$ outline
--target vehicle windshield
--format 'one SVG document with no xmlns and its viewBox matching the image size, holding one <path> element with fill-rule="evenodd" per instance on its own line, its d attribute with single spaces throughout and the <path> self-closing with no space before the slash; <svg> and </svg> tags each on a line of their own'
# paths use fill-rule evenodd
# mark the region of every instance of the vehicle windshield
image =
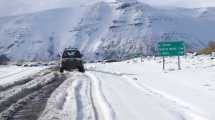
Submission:
<svg viewBox="0 0 215 120">
<path fill-rule="evenodd" d="M 81 58 L 81 55 L 79 51 L 71 50 L 67 50 L 69 51 L 64 51 L 63 56 L 63 58 Z"/>
</svg>

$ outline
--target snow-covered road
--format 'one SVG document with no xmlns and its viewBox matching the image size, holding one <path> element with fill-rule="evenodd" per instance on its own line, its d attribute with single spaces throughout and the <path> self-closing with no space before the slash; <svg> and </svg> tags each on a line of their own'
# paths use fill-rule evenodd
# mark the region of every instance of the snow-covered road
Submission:
<svg viewBox="0 0 215 120">
<path fill-rule="evenodd" d="M 168 67 L 166 71 L 162 71 L 162 65 L 160 59 L 156 60 L 151 59 L 146 61 L 142 64 L 139 60 L 135 60 L 117 63 L 101 64 L 95 64 L 89 65 L 89 69 L 96 79 L 100 81 L 103 94 L 107 100 L 111 107 L 115 115 L 116 120 L 158 120 L 214 120 L 215 118 L 214 114 L 215 108 L 212 106 L 215 106 L 215 71 L 215 61 L 208 58 L 183 58 L 183 70 L 177 70 L 177 63 L 175 63 L 176 59 L 169 59 Z"/>
<path fill-rule="evenodd" d="M 147 85 L 139 84 L 133 79 L 127 76 L 122 75 L 124 76 L 117 75 L 98 72 L 92 72 L 101 83 L 101 87 L 104 95 L 109 105 L 109 109 L 111 109 L 113 114 L 113 119 L 120 120 L 132 120 L 130 119 L 139 120 L 144 120 L 142 119 L 151 120 L 168 120 L 166 119 L 175 120 L 206 120 L 208 119 L 204 117 L 202 113 L 200 113 L 194 109 L 188 104 L 183 101 L 171 96 L 167 94 L 150 87 Z"/>
<path fill-rule="evenodd" d="M 65 75 L 62 75 L 57 72 L 53 71 L 53 69 L 37 68 L 32 67 L 30 68 L 22 68 L 22 67 L 15 69 L 10 69 L 11 67 L 13 68 L 17 68 L 13 66 L 10 67 L 6 67 L 9 69 L 0 69 L 2 70 L 14 73 L 15 74 L 7 73 L 12 75 L 10 76 L 4 77 L 3 76 L 1 80 L 3 84 L 1 84 L 0 95 L 0 119 L 3 120 L 37 120 L 40 115 L 45 107 L 46 106 L 46 102 L 51 94 L 65 79 Z"/>
<path fill-rule="evenodd" d="M 91 81 L 86 75 L 76 72 L 72 73 L 66 73 L 68 74 L 67 78 L 64 83 L 61 84 L 51 96 L 48 101 L 47 106 L 42 115 L 41 115 L 39 120 L 54 120 L 52 119 L 59 120 L 99 120 L 99 115 L 95 105 L 95 102 L 93 98 L 93 90 Z"/>
<path fill-rule="evenodd" d="M 215 111 L 215 60 L 208 57 L 188 57 L 182 59 L 183 70 L 176 70 L 177 66 L 176 59 L 172 58 L 168 58 L 167 61 L 168 65 L 165 71 L 162 70 L 161 58 L 154 59 L 150 58 L 146 59 L 142 62 L 138 59 L 115 63 L 100 63 L 88 64 L 86 65 L 87 73 L 72 72 L 59 73 L 57 69 L 49 68 L 23 68 L 11 66 L 8 69 L 4 68 L 0 68 L 0 120 L 30 120 L 57 120 L 215 120 L 214 110 Z"/>
<path fill-rule="evenodd" d="M 0 66 L 0 86 L 7 86 L 14 83 L 15 82 L 17 82 L 23 79 L 24 78 L 26 78 L 35 74 L 46 68 L 47 67 L 25 67 L 9 66 Z"/>
</svg>

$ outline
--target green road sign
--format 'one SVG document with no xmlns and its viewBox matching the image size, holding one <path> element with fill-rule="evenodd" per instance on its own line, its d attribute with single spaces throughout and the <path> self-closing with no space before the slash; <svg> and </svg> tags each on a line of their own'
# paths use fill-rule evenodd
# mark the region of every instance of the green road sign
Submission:
<svg viewBox="0 0 215 120">
<path fill-rule="evenodd" d="M 159 42 L 159 55 L 162 56 L 183 56 L 185 52 L 185 48 L 184 43 L 183 41 L 173 41 L 171 42 Z"/>
</svg>

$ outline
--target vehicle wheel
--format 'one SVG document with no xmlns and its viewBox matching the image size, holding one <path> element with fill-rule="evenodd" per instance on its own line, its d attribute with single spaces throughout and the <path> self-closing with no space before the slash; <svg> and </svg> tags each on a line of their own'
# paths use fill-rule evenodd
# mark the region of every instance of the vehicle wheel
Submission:
<svg viewBox="0 0 215 120">
<path fill-rule="evenodd" d="M 79 72 L 80 72 L 84 73 L 85 71 L 85 70 L 83 66 L 79 66 L 78 68 Z"/>
<path fill-rule="evenodd" d="M 60 72 L 63 73 L 64 71 L 64 69 L 62 68 L 60 68 Z"/>
</svg>

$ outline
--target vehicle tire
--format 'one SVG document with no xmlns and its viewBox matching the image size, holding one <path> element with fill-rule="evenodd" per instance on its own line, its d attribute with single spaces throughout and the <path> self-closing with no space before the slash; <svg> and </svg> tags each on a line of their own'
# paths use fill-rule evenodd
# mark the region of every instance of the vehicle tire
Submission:
<svg viewBox="0 0 215 120">
<path fill-rule="evenodd" d="M 60 73 L 63 73 L 64 71 L 64 69 L 62 68 L 60 68 Z"/>
<path fill-rule="evenodd" d="M 85 71 L 84 66 L 82 65 L 78 67 L 79 72 L 80 72 L 84 73 Z"/>
</svg>

